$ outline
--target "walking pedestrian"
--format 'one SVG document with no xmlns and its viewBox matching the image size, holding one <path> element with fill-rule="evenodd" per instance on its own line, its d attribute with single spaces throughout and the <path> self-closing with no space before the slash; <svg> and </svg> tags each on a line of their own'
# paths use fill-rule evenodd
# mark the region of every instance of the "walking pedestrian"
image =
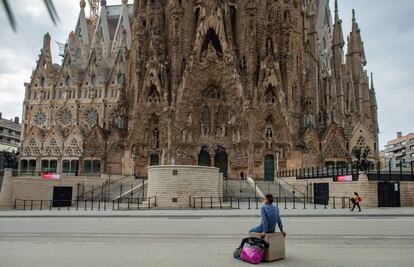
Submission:
<svg viewBox="0 0 414 267">
<path fill-rule="evenodd" d="M 354 211 L 355 207 L 357 206 L 359 210 L 360 213 L 361 211 L 360 203 L 362 200 L 358 193 L 356 192 L 354 192 L 354 194 L 352 198 L 351 199 L 352 204 L 353 202 L 353 206 L 351 210 L 352 211 Z"/>
</svg>

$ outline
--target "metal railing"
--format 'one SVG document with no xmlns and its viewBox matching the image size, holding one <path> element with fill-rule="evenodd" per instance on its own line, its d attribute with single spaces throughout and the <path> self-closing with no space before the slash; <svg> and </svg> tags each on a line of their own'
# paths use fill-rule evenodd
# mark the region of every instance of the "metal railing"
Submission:
<svg viewBox="0 0 414 267">
<path fill-rule="evenodd" d="M 391 164 L 389 164 L 387 169 L 381 169 L 381 165 L 378 161 L 375 167 L 376 168 L 369 169 L 367 172 L 368 179 L 371 181 L 414 181 L 414 162 L 411 162 L 409 168 L 405 168 L 400 164 L 399 168 L 397 169 L 392 169 Z"/>
<path fill-rule="evenodd" d="M 298 208 L 306 209 L 311 208 L 316 209 L 321 208 L 325 209 L 329 208 L 336 209 L 342 209 L 351 208 L 351 197 L 335 197 L 337 196 L 329 197 L 294 197 L 274 197 L 274 205 L 282 209 L 300 209 Z M 257 197 L 253 198 L 247 197 L 248 198 L 232 197 L 198 197 L 189 196 L 189 207 L 193 209 L 260 209 L 262 199 Z"/>
<path fill-rule="evenodd" d="M 43 173 L 50 172 L 46 170 L 13 170 L 12 172 L 12 176 L 15 177 L 20 177 L 24 176 L 33 177 L 40 177 Z M 52 173 L 59 174 L 63 177 L 78 177 L 82 176 L 89 177 L 100 177 L 102 173 L 94 172 L 54 172 Z"/>
<path fill-rule="evenodd" d="M 32 200 L 15 199 L 13 208 L 16 210 L 86 210 L 98 210 L 96 211 L 105 210 L 126 210 L 149 209 L 157 207 L 157 200 L 155 195 L 154 197 L 144 198 L 121 198 L 117 200 L 108 201 L 94 200 L 89 201 L 87 200 L 83 201 L 79 200 Z"/>
<path fill-rule="evenodd" d="M 333 178 L 344 175 L 352 175 L 354 181 L 358 179 L 359 170 L 351 165 L 352 166 L 337 166 L 319 167 L 315 167 L 295 169 L 290 169 L 284 170 L 277 172 L 277 177 L 281 178 L 290 177 L 296 177 L 296 179 L 314 179 Z"/>
</svg>

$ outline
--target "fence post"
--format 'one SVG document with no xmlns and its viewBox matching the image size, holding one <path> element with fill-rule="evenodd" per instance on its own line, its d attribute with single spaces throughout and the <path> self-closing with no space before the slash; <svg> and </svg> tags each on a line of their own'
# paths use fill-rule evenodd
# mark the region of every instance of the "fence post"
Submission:
<svg viewBox="0 0 414 267">
<path fill-rule="evenodd" d="M 84 209 L 86 212 L 87 208 L 87 200 L 85 200 Z"/>
<path fill-rule="evenodd" d="M 120 208 L 120 202 L 121 198 L 118 198 L 117 209 L 118 211 Z"/>
<path fill-rule="evenodd" d="M 40 200 L 40 210 L 42 210 L 42 208 L 43 200 Z"/>
<path fill-rule="evenodd" d="M 230 204 L 231 208 L 233 208 L 232 197 L 231 195 L 230 197 Z"/>
<path fill-rule="evenodd" d="M 255 197 L 256 205 L 256 209 L 258 209 L 258 203 L 259 201 L 258 200 L 260 199 L 256 198 Z"/>
<path fill-rule="evenodd" d="M 295 191 L 293 186 L 293 209 L 296 209 L 295 202 Z"/>
<path fill-rule="evenodd" d="M 191 200 L 191 195 L 189 195 L 189 207 L 192 208 L 192 206 L 191 203 L 192 205 Z"/>
<path fill-rule="evenodd" d="M 122 188 L 123 186 L 121 181 L 120 188 L 120 192 L 119 196 L 121 199 L 122 193 Z M 119 210 L 119 207 L 118 208 Z"/>
<path fill-rule="evenodd" d="M 78 210 L 79 206 L 79 199 L 77 199 L 76 202 L 76 210 Z"/>
<path fill-rule="evenodd" d="M 222 208 L 222 197 L 219 197 L 220 207 L 221 210 Z"/>
<path fill-rule="evenodd" d="M 335 195 L 333 198 L 333 209 L 336 209 L 335 202 Z"/>
<path fill-rule="evenodd" d="M 284 197 L 285 202 L 285 206 L 284 209 L 287 209 L 287 199 L 288 198 Z"/>
<path fill-rule="evenodd" d="M 33 200 L 31 200 L 31 210 L 33 210 Z"/>
<path fill-rule="evenodd" d="M 314 209 L 317 209 L 316 203 L 316 199 L 317 198 L 313 197 L 314 207 Z"/>
<path fill-rule="evenodd" d="M 79 197 L 79 192 L 80 184 L 78 181 L 77 186 L 77 197 L 76 197 L 78 201 Z"/>
<path fill-rule="evenodd" d="M 212 210 L 213 206 L 213 197 L 210 197 L 210 207 Z"/>
<path fill-rule="evenodd" d="M 238 209 L 240 209 L 240 198 L 237 198 L 238 204 Z"/>
<path fill-rule="evenodd" d="M 306 196 L 304 196 L 303 198 L 304 202 L 303 200 L 304 204 L 304 209 L 306 209 Z"/>
<path fill-rule="evenodd" d="M 203 197 L 201 197 L 201 209 L 203 209 Z"/>
<path fill-rule="evenodd" d="M 131 198 L 128 198 L 128 204 L 127 209 L 130 210 L 130 204 Z"/>
<path fill-rule="evenodd" d="M 250 204 L 250 197 L 248 197 L 248 209 L 251 209 Z"/>
<path fill-rule="evenodd" d="M 112 210 L 114 210 L 115 206 L 115 200 L 112 200 Z"/>
<path fill-rule="evenodd" d="M 53 200 L 50 200 L 49 210 L 52 210 L 53 202 L 52 204 Z"/>
<path fill-rule="evenodd" d="M 61 208 L 61 204 L 59 199 L 58 201 L 58 208 L 59 212 Z"/>
<path fill-rule="evenodd" d="M 389 180 L 391 180 L 391 170 L 392 172 L 391 167 L 391 159 L 389 162 L 389 167 L 388 165 L 389 169 Z"/>
</svg>

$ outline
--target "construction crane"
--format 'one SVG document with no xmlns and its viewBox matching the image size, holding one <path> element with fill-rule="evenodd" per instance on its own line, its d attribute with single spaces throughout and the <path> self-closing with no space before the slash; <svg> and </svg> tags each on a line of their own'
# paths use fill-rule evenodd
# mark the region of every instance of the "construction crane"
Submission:
<svg viewBox="0 0 414 267">
<path fill-rule="evenodd" d="M 99 0 L 88 0 L 88 1 L 90 8 L 90 14 L 89 21 L 93 24 L 95 25 L 97 22 L 99 14 L 99 9 L 100 3 L 99 5 Z"/>
</svg>

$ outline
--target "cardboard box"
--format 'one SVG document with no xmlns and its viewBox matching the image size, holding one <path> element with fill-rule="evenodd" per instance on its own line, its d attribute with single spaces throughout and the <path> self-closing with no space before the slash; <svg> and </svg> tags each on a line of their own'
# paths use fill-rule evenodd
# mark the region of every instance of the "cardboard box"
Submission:
<svg viewBox="0 0 414 267">
<path fill-rule="evenodd" d="M 285 258 L 285 238 L 284 238 L 282 233 L 279 232 L 275 233 L 266 234 L 264 240 L 269 244 L 269 248 L 266 249 L 264 259 L 266 261 L 273 261 L 283 259 Z M 251 237 L 256 237 L 260 238 L 260 233 L 249 233 L 250 238 Z"/>
</svg>

